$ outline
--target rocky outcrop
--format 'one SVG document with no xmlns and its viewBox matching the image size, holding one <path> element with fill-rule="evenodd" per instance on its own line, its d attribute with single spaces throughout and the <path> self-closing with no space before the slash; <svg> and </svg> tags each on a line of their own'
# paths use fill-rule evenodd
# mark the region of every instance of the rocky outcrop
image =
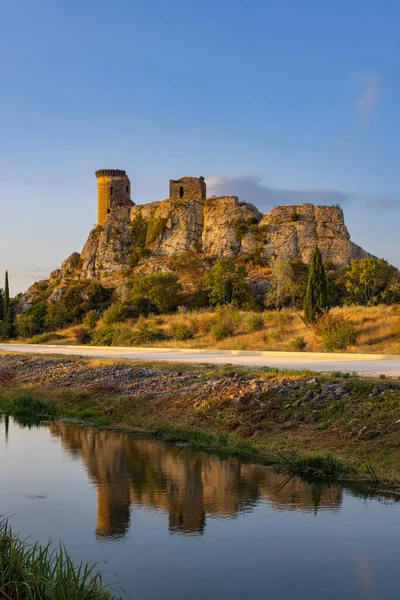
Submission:
<svg viewBox="0 0 400 600">
<path fill-rule="evenodd" d="M 204 253 L 213 257 L 231 257 L 240 254 L 243 245 L 244 250 L 247 254 L 252 245 L 251 241 L 245 240 L 245 234 L 246 226 L 250 223 L 258 223 L 262 215 L 253 205 L 239 201 L 238 197 L 231 197 L 212 197 L 206 200 L 204 210 L 204 225 L 202 235 L 202 248 Z"/>
<path fill-rule="evenodd" d="M 80 256 L 80 265 L 76 272 L 81 279 L 103 278 L 115 274 L 128 264 L 130 251 L 132 242 L 131 235 L 130 207 L 120 207 L 112 212 L 107 221 L 103 227 L 97 227 L 91 231 Z M 65 272 L 62 267 L 62 279 L 65 279 Z"/>
<path fill-rule="evenodd" d="M 204 198 L 201 193 L 182 198 L 178 194 L 163 201 L 140 205 L 115 207 L 103 226 L 99 226 L 91 231 L 81 253 L 74 253 L 62 263 L 61 269 L 53 272 L 48 281 L 31 287 L 21 300 L 24 311 L 42 293 L 46 283 L 50 298 L 57 298 L 57 289 L 65 289 L 72 280 L 89 281 L 96 278 L 106 285 L 113 285 L 124 276 L 168 270 L 171 257 L 190 250 L 208 265 L 219 256 L 248 260 L 257 259 L 257 264 L 266 265 L 275 257 L 290 259 L 300 258 L 305 263 L 309 262 L 314 245 L 318 243 L 324 259 L 339 267 L 346 265 L 354 258 L 362 258 L 370 255 L 351 241 L 344 219 L 343 210 L 338 206 L 316 206 L 308 204 L 275 207 L 270 212 L 263 216 L 255 206 L 241 201 L 233 196 Z M 254 283 L 263 294 L 267 282 L 258 278 Z"/>
<path fill-rule="evenodd" d="M 182 201 L 167 199 L 160 202 L 134 206 L 131 211 L 131 221 L 141 217 L 147 225 L 147 244 L 153 254 L 159 254 L 169 256 L 191 250 L 199 250 L 203 228 L 204 214 L 204 203 L 200 200 L 190 200 Z"/>
<path fill-rule="evenodd" d="M 325 261 L 329 260 L 337 266 L 347 265 L 354 256 L 361 258 L 369 254 L 351 242 L 349 233 L 345 224 L 343 212 L 339 206 L 315 206 L 311 204 L 301 204 L 303 205 L 282 206 L 276 207 L 262 218 L 261 225 L 267 227 L 267 243 L 263 246 L 262 253 L 263 259 L 268 262 L 272 257 L 276 256 L 286 259 L 300 258 L 303 262 L 308 263 L 315 243 L 317 242 Z"/>
</svg>

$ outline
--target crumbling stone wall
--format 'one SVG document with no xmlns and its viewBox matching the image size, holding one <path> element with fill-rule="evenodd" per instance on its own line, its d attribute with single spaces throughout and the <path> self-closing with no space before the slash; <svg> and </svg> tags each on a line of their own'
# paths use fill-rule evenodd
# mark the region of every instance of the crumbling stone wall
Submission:
<svg viewBox="0 0 400 600">
<path fill-rule="evenodd" d="M 177 180 L 170 180 L 170 200 L 179 201 L 183 202 L 188 201 L 193 201 L 204 202 L 206 198 L 206 185 L 204 177 L 194 178 L 196 177 L 183 177 Z"/>
</svg>

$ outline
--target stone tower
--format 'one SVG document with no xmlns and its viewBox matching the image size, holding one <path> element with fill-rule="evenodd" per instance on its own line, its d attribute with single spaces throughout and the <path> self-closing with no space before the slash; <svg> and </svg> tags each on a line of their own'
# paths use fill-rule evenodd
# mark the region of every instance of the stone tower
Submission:
<svg viewBox="0 0 400 600">
<path fill-rule="evenodd" d="M 198 201 L 205 201 L 206 197 L 206 184 L 203 177 L 195 178 L 197 177 L 183 177 L 177 180 L 170 180 L 170 200 L 191 201 L 195 200 Z"/>
<path fill-rule="evenodd" d="M 103 225 L 106 221 L 108 216 L 116 206 L 131 206 L 132 204 L 130 197 L 130 181 L 124 170 L 114 169 L 102 169 L 95 172 L 97 178 L 98 188 L 98 225 Z"/>
</svg>

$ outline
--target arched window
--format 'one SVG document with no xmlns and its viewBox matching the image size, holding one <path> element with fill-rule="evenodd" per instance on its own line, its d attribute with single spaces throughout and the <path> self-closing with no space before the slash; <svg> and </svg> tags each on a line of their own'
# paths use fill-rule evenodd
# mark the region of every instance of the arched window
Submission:
<svg viewBox="0 0 400 600">
<path fill-rule="evenodd" d="M 182 185 L 180 188 L 179 194 L 180 198 L 182 198 L 184 194 L 184 189 Z"/>
<path fill-rule="evenodd" d="M 111 210 L 109 207 L 107 210 L 107 214 L 110 214 Z"/>
<path fill-rule="evenodd" d="M 110 187 L 110 196 L 113 197 L 114 189 L 113 187 Z"/>
<path fill-rule="evenodd" d="M 129 185 L 127 185 L 126 188 L 126 193 L 129 194 L 130 192 Z"/>
</svg>

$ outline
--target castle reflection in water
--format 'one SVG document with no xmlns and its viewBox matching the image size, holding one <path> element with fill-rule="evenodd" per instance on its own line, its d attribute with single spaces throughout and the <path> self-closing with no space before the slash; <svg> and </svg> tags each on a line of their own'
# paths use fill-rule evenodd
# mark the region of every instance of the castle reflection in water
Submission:
<svg viewBox="0 0 400 600">
<path fill-rule="evenodd" d="M 93 483 L 97 488 L 97 518 L 96 535 L 100 538 L 112 538 L 124 536 L 130 525 L 131 508 L 137 506 L 150 508 L 168 514 L 169 531 L 186 534 L 202 534 L 209 518 L 231 518 L 242 512 L 251 511 L 258 502 L 266 502 L 278 510 L 299 510 L 315 512 L 320 509 L 335 511 L 341 506 L 343 492 L 341 487 L 334 486 L 308 485 L 293 477 L 282 487 L 282 477 L 268 471 L 262 466 L 244 463 L 234 458 L 221 459 L 202 453 L 196 453 L 184 448 L 170 447 L 153 439 L 143 439 L 70 423 L 61 422 L 50 426 L 51 434 L 60 438 L 64 449 L 81 458 Z"/>
</svg>

